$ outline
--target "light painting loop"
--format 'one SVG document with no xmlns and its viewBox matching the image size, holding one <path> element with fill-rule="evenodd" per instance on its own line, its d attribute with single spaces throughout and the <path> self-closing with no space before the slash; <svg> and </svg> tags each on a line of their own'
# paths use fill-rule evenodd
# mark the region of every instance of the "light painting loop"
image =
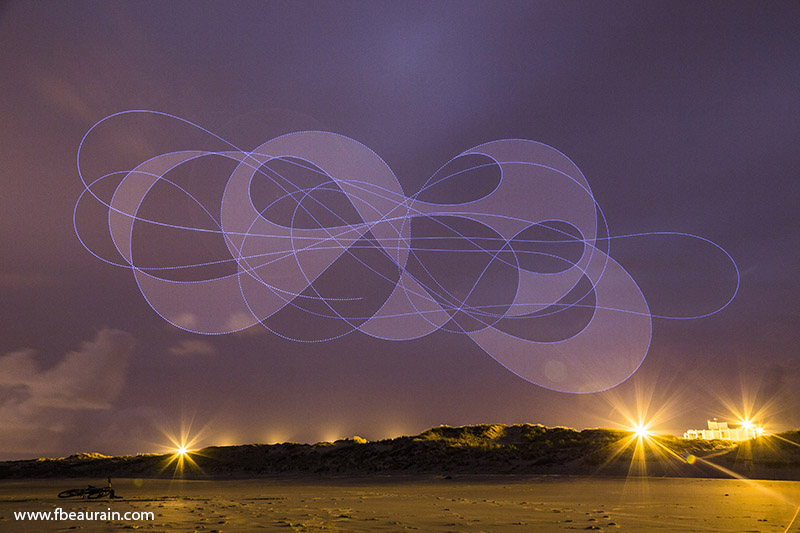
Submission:
<svg viewBox="0 0 800 533">
<path fill-rule="evenodd" d="M 581 394 L 615 387 L 632 375 L 643 361 L 651 342 L 652 316 L 641 290 L 626 270 L 609 255 L 610 237 L 603 214 L 579 168 L 561 152 L 541 143 L 524 140 L 497 140 L 467 150 L 443 166 L 415 195 L 407 196 L 389 166 L 367 146 L 341 135 L 316 131 L 298 132 L 271 139 L 251 151 L 242 150 L 206 130 L 177 117 L 152 111 L 127 111 L 104 118 L 86 133 L 78 152 L 78 170 L 86 188 L 75 206 L 75 229 L 82 244 L 98 258 L 129 268 L 149 305 L 170 324 L 197 334 L 225 334 L 260 325 L 277 335 L 301 342 L 322 342 L 355 332 L 393 341 L 420 338 L 440 330 L 469 336 L 480 348 L 516 375 L 549 389 Z M 226 146 L 222 150 L 170 150 L 145 159 L 131 169 L 119 168 L 89 180 L 81 156 L 99 125 L 133 116 L 167 119 Z M 222 190 L 220 204 L 209 207 L 192 192 L 193 181 L 174 178 L 184 166 L 202 164 L 214 157 L 229 162 L 233 170 L 215 183 Z M 116 258 L 92 245 L 82 222 L 87 204 L 103 207 Z M 182 197 L 196 214 L 182 220 L 175 204 L 157 197 L 164 192 Z M 176 257 L 185 248 L 186 258 L 165 264 L 165 257 Z M 111 182 L 113 191 L 107 199 L 100 191 Z"/>
</svg>

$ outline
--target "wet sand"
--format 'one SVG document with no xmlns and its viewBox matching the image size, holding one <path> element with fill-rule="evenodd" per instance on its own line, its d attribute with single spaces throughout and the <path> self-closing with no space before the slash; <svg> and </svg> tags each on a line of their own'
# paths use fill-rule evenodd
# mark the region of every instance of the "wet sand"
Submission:
<svg viewBox="0 0 800 533">
<path fill-rule="evenodd" d="M 114 487 L 123 500 L 66 500 L 55 497 L 61 490 L 93 484 L 103 486 L 105 480 L 45 480 L 0 482 L 0 531 L 112 531 L 138 529 L 150 531 L 404 531 L 413 530 L 437 532 L 524 531 L 567 531 L 582 530 L 625 531 L 779 532 L 800 530 L 800 518 L 791 523 L 800 503 L 800 482 L 661 478 L 505 477 L 458 477 L 454 479 L 420 477 L 265 479 L 208 481 L 189 481 L 114 479 Z M 56 508 L 68 511 L 153 511 L 156 517 L 151 521 L 16 521 L 13 511 L 51 511 Z"/>
</svg>

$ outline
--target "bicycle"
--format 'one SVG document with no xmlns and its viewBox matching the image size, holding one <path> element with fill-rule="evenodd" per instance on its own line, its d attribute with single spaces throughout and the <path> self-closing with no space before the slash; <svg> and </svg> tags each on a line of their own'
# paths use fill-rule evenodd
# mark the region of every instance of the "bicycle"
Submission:
<svg viewBox="0 0 800 533">
<path fill-rule="evenodd" d="M 104 497 L 113 498 L 121 498 L 120 496 L 116 496 L 114 490 L 111 486 L 111 481 L 108 477 L 108 485 L 105 487 L 97 487 L 90 485 L 86 488 L 67 489 L 58 494 L 58 498 L 67 498 L 78 497 L 90 499 L 99 499 Z"/>
<path fill-rule="evenodd" d="M 85 489 L 70 489 L 63 491 L 58 494 L 58 498 L 84 497 L 91 499 L 98 499 L 106 496 L 113 497 L 113 489 L 102 487 L 93 487 L 91 486 Z"/>
</svg>

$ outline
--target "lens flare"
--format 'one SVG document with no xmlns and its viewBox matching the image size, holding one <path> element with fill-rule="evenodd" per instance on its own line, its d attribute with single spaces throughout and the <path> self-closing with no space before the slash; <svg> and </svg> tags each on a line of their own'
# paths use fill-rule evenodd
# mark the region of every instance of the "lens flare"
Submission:
<svg viewBox="0 0 800 533">
<path fill-rule="evenodd" d="M 742 372 L 738 389 L 719 391 L 711 393 L 724 409 L 718 415 L 721 420 L 731 420 L 738 424 L 739 431 L 747 440 L 774 433 L 766 431 L 766 422 L 775 418 L 781 412 L 794 407 L 786 404 L 773 388 L 766 387 L 761 379 L 749 372 Z"/>
<path fill-rule="evenodd" d="M 607 391 L 600 395 L 612 408 L 608 423 L 623 430 L 610 447 L 608 454 L 597 468 L 598 473 L 609 466 L 616 474 L 618 465 L 627 466 L 626 489 L 630 497 L 647 498 L 649 476 L 662 475 L 681 477 L 701 475 L 707 478 L 709 470 L 714 472 L 711 477 L 727 477 L 741 481 L 751 490 L 776 502 L 792 505 L 793 512 L 797 503 L 774 491 L 767 483 L 752 479 L 745 472 L 759 471 L 771 454 L 780 452 L 780 447 L 800 446 L 797 442 L 766 429 L 765 413 L 770 412 L 776 398 L 771 398 L 764 402 L 756 402 L 754 394 L 744 394 L 739 399 L 739 407 L 731 401 L 726 404 L 729 408 L 728 420 L 732 421 L 734 427 L 722 429 L 730 436 L 724 439 L 720 430 L 706 432 L 695 438 L 679 438 L 659 430 L 666 422 L 681 412 L 696 409 L 695 405 L 682 403 L 681 399 L 686 397 L 686 383 L 670 383 L 669 378 L 646 384 L 636 375 L 629 384 L 633 386 L 633 396 L 630 389 Z M 742 439 L 729 438 L 734 435 L 740 436 L 745 434 L 749 437 Z M 790 527 L 797 519 L 796 515 L 790 520 Z M 721 466 L 727 462 L 729 467 Z"/>
<path fill-rule="evenodd" d="M 648 438 L 651 434 L 650 430 L 648 429 L 646 425 L 638 425 L 633 428 L 634 434 L 640 439 Z"/>
<path fill-rule="evenodd" d="M 611 453 L 601 468 L 617 460 L 630 456 L 630 462 L 628 466 L 628 477 L 638 479 L 644 482 L 638 485 L 641 490 L 646 490 L 646 478 L 653 473 L 648 471 L 648 467 L 656 467 L 662 473 L 681 475 L 681 470 L 687 462 L 686 451 L 676 452 L 674 442 L 676 438 L 660 429 L 684 410 L 690 407 L 684 403 L 686 383 L 671 382 L 669 377 L 651 380 L 635 377 L 630 383 L 634 389 L 606 391 L 601 398 L 613 409 L 606 421 L 610 426 L 621 429 L 620 437 L 614 445 Z"/>
<path fill-rule="evenodd" d="M 173 469 L 173 476 L 176 478 L 183 477 L 187 471 L 194 471 L 202 473 L 202 470 L 195 460 L 196 457 L 202 456 L 202 452 L 197 450 L 197 446 L 206 432 L 209 426 L 204 426 L 200 431 L 192 432 L 192 423 L 182 422 L 179 432 L 175 433 L 162 429 L 162 432 L 167 440 L 168 444 L 160 446 L 165 450 L 164 459 L 161 471 L 163 472 L 169 469 Z"/>
<path fill-rule="evenodd" d="M 200 471 L 200 468 L 192 455 L 199 455 L 190 448 L 195 439 L 189 441 L 172 442 L 173 446 L 171 453 L 167 455 L 163 466 L 162 471 L 166 470 L 170 468 L 174 468 L 174 477 L 182 477 L 188 469 Z"/>
</svg>

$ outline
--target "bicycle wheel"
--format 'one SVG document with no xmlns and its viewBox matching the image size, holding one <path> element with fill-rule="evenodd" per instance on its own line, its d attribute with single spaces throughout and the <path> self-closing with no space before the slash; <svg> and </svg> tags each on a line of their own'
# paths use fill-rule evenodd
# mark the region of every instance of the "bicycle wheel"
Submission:
<svg viewBox="0 0 800 533">
<path fill-rule="evenodd" d="M 96 488 L 98 489 L 93 489 L 89 491 L 87 497 L 90 499 L 98 499 L 106 496 L 110 496 L 111 493 L 109 489 L 105 488 Z"/>
<path fill-rule="evenodd" d="M 84 489 L 70 489 L 60 492 L 58 495 L 59 498 L 66 498 L 75 497 L 83 495 L 84 491 Z"/>
</svg>

